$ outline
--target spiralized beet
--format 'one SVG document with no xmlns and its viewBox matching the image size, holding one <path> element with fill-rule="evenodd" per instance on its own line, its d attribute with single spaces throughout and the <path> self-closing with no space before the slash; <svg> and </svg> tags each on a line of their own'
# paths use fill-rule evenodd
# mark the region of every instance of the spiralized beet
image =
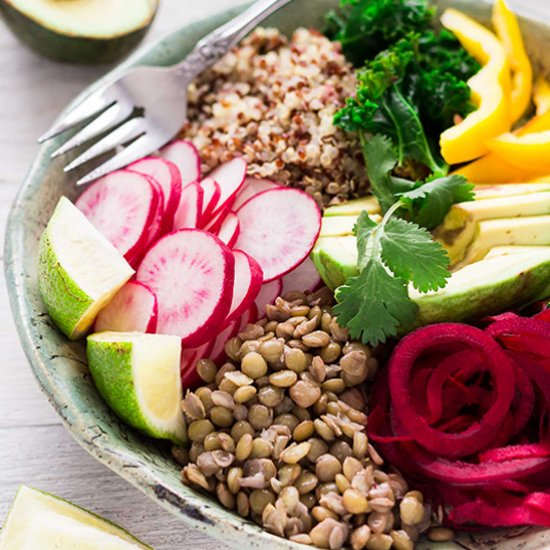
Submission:
<svg viewBox="0 0 550 550">
<path fill-rule="evenodd" d="M 404 338 L 395 348 L 386 373 L 380 376 L 374 389 L 368 429 L 370 439 L 377 443 L 382 455 L 412 483 L 417 485 L 446 511 L 447 524 L 461 528 L 530 525 L 550 526 L 550 310 L 544 310 L 532 318 L 524 318 L 512 313 L 485 320 L 485 330 L 462 324 L 440 324 L 421 328 Z"/>
<path fill-rule="evenodd" d="M 515 379 L 513 363 L 495 341 L 483 331 L 474 327 L 456 324 L 440 324 L 426 327 L 403 339 L 397 347 L 389 365 L 389 383 L 394 412 L 405 429 L 414 435 L 414 439 L 426 449 L 441 456 L 454 457 L 464 457 L 479 451 L 485 447 L 488 438 L 492 438 L 503 422 L 509 411 L 515 389 Z M 417 360 L 432 348 L 444 349 L 444 346 L 460 343 L 467 349 L 478 353 L 485 361 L 478 363 L 480 369 L 489 371 L 493 378 L 497 397 L 492 405 L 478 421 L 459 433 L 451 433 L 433 428 L 427 419 L 419 414 L 415 406 L 409 383 L 411 372 Z"/>
</svg>

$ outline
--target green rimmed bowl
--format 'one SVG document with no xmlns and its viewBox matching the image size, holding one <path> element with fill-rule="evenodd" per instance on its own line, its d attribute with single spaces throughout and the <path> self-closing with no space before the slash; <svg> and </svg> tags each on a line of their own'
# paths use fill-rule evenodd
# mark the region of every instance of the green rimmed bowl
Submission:
<svg viewBox="0 0 550 550">
<path fill-rule="evenodd" d="M 63 159 L 50 160 L 50 154 L 60 143 L 54 140 L 41 148 L 11 210 L 7 230 L 5 257 L 5 269 L 11 305 L 22 344 L 37 380 L 74 438 L 90 453 L 191 527 L 201 530 L 235 548 L 260 548 L 266 545 L 275 550 L 296 549 L 300 546 L 268 534 L 256 526 L 225 510 L 215 502 L 181 484 L 179 469 L 170 458 L 169 448 L 142 436 L 124 425 L 107 407 L 97 392 L 88 373 L 83 344 L 70 342 L 52 325 L 39 296 L 36 277 L 39 238 L 60 196 L 75 197 L 77 193 L 74 184 L 79 174 L 66 175 L 62 170 Z M 201 37 L 240 11 L 234 8 L 183 28 L 151 47 L 139 52 L 100 81 L 83 92 L 68 108 L 75 106 L 105 81 L 129 66 L 142 64 L 169 65 L 180 60 Z M 520 528 L 507 532 L 464 535 L 458 542 L 442 544 L 420 543 L 419 548 L 459 549 L 540 550 L 550 547 L 550 531 Z M 550 9 L 537 11 L 531 5 L 519 10 L 529 52 L 538 69 L 550 73 Z M 321 27 L 323 14 L 339 0 L 296 0 L 265 23 L 289 33 L 298 25 Z M 485 0 L 440 0 L 440 7 L 452 5 L 487 23 L 491 5 Z"/>
</svg>

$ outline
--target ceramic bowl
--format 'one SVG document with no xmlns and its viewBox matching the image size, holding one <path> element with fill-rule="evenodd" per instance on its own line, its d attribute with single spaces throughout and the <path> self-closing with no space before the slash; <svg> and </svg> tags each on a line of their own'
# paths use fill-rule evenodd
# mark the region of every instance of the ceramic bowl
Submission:
<svg viewBox="0 0 550 550">
<path fill-rule="evenodd" d="M 83 344 L 70 342 L 56 329 L 46 312 L 37 289 L 37 255 L 39 238 L 60 196 L 76 197 L 75 174 L 65 175 L 61 168 L 66 159 L 50 160 L 50 154 L 60 144 L 54 140 L 41 148 L 12 208 L 8 224 L 5 255 L 5 268 L 11 305 L 23 347 L 39 384 L 73 436 L 90 454 L 116 472 L 190 527 L 201 530 L 235 548 L 270 548 L 274 550 L 293 549 L 299 546 L 271 535 L 182 484 L 179 469 L 171 459 L 168 447 L 142 436 L 126 426 L 111 412 L 98 394 L 88 373 Z M 181 59 L 201 37 L 236 14 L 240 10 L 234 9 L 207 18 L 183 28 L 154 45 L 139 52 L 104 78 L 109 78 L 129 66 L 140 64 L 169 65 Z M 420 548 L 486 548 L 537 550 L 550 547 L 550 531 L 517 529 L 503 538 L 493 533 L 481 536 L 464 536 L 459 546 L 455 543 L 443 545 L 420 544 Z M 550 9 L 546 13 L 536 13 L 530 3 L 524 2 L 524 8 L 520 12 L 528 49 L 539 70 L 550 69 Z M 323 12 L 337 4 L 337 0 L 296 0 L 266 22 L 289 33 L 298 25 L 321 27 Z M 439 1 L 440 8 L 450 4 L 487 23 L 490 10 L 489 3 L 479 0 Z M 99 81 L 81 94 L 70 106 L 75 106 L 104 81 Z"/>
</svg>

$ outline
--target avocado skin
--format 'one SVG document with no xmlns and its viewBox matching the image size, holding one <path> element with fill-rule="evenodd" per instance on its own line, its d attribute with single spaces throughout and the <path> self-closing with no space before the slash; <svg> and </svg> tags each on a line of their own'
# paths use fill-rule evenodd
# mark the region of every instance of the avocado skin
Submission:
<svg viewBox="0 0 550 550">
<path fill-rule="evenodd" d="M 86 64 L 104 64 L 111 63 L 125 56 L 139 44 L 146 34 L 154 18 L 154 15 L 147 25 L 128 34 L 109 38 L 102 38 L 98 39 L 85 37 L 65 35 L 44 27 L 9 4 L 4 0 L 0 0 L 0 13 L 7 25 L 19 40 L 36 52 L 42 55 L 59 61 Z"/>
<path fill-rule="evenodd" d="M 454 295 L 446 296 L 444 302 L 436 295 L 422 295 L 414 298 L 415 303 L 419 306 L 416 327 L 441 322 L 469 322 L 505 311 L 513 311 L 532 302 L 543 299 L 548 298 L 548 286 L 550 279 L 550 263 L 546 262 L 529 271 L 518 274 L 517 278 L 502 282 L 499 286 L 491 288 L 490 283 L 472 292 L 465 291 Z"/>
</svg>

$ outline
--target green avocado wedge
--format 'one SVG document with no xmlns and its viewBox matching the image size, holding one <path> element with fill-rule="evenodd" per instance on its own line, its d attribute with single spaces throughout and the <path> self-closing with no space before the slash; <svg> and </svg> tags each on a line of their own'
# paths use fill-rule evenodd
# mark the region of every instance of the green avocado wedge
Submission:
<svg viewBox="0 0 550 550">
<path fill-rule="evenodd" d="M 484 234 L 491 234 L 490 247 L 502 244 L 520 244 L 524 245 L 539 244 L 545 245 L 550 243 L 546 242 L 533 242 L 532 235 L 527 236 L 527 227 L 540 225 L 541 231 L 545 223 L 538 217 L 550 215 L 550 191 L 495 198 L 479 198 L 475 201 L 453 205 L 442 224 L 434 231 L 434 236 L 446 249 L 451 259 L 452 266 L 464 260 L 468 256 L 467 264 L 480 258 L 469 251 L 469 247 L 473 247 L 475 238 L 484 240 Z M 535 219 L 515 219 L 533 217 Z M 488 220 L 492 221 L 488 224 L 483 223 Z M 476 243 L 476 248 L 483 248 Z M 495 242 L 496 236 L 498 240 L 504 242 Z M 513 243 L 509 241 L 515 239 Z"/>
<path fill-rule="evenodd" d="M 445 288 L 436 292 L 420 293 L 411 287 L 409 291 L 412 299 L 419 306 L 417 326 L 439 322 L 453 322 L 469 321 L 510 310 L 537 300 L 550 297 L 550 246 L 505 246 L 495 248 L 482 260 L 467 266 L 454 272 Z M 312 258 L 324 282 L 333 290 L 344 283 L 347 278 L 357 275 L 355 241 L 354 237 L 320 238 L 312 254 Z"/>
<path fill-rule="evenodd" d="M 25 44 L 40 54 L 57 60 L 78 63 L 110 63 L 126 55 L 138 45 L 145 35 L 155 16 L 158 6 L 158 0 L 64 0 L 0 0 L 0 13 L 11 30 Z"/>
<path fill-rule="evenodd" d="M 508 252 L 500 255 L 496 253 L 489 257 L 465 267 L 453 273 L 446 287 L 440 290 L 423 294 L 411 288 L 410 296 L 419 307 L 418 316 L 418 326 L 440 322 L 459 322 L 468 321 L 515 309 L 535 301 L 550 297 L 550 246 L 539 247 L 517 247 L 523 249 L 514 254 L 510 252 L 513 247 L 506 247 Z"/>
</svg>

